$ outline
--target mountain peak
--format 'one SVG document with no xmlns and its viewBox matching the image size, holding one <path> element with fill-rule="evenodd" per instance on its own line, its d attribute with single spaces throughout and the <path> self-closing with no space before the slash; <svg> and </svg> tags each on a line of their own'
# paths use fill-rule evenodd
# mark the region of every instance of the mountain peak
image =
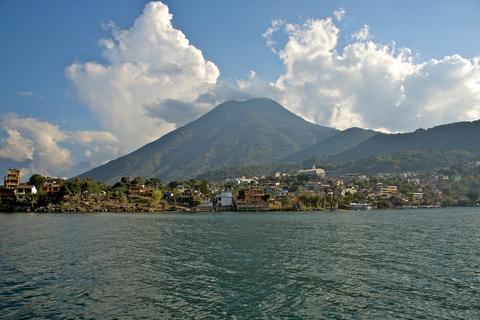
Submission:
<svg viewBox="0 0 480 320">
<path fill-rule="evenodd" d="M 272 99 L 263 97 L 258 97 L 254 98 L 250 98 L 245 100 L 230 100 L 223 103 L 214 108 L 212 111 L 218 110 L 229 109 L 233 109 L 241 111 L 250 110 L 254 110 L 261 111 L 261 110 L 274 112 L 277 111 L 289 111 L 284 107 L 280 104 Z"/>
<path fill-rule="evenodd" d="M 81 175 L 108 182 L 118 181 L 123 176 L 136 176 L 155 177 L 163 179 L 177 179 L 192 178 L 204 172 L 228 166 L 250 165 L 277 161 L 289 154 L 295 152 L 324 139 L 338 132 L 338 130 L 313 124 L 294 114 L 273 100 L 266 98 L 255 98 L 242 101 L 228 101 L 219 105 L 209 112 L 194 121 L 127 155 Z"/>
</svg>

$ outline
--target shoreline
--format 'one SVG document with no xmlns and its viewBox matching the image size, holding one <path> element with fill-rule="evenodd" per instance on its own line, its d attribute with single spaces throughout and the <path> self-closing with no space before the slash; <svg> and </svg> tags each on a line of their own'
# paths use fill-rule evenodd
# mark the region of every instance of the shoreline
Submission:
<svg viewBox="0 0 480 320">
<path fill-rule="evenodd" d="M 303 210 L 270 210 L 248 211 L 191 211 L 179 210 L 157 211 L 142 210 L 134 211 L 78 211 L 0 211 L 0 214 L 74 214 L 83 214 L 87 215 L 92 214 L 109 214 L 111 213 L 122 214 L 183 214 L 194 215 L 232 213 L 239 214 L 251 214 L 274 213 L 316 213 L 331 214 L 354 213 L 366 212 L 389 211 L 402 211 L 442 209 L 473 208 L 480 208 L 479 206 L 457 206 L 453 207 L 438 207 L 396 208 L 386 208 L 366 210 L 357 210 L 339 209 L 331 212 L 329 209 Z"/>
</svg>

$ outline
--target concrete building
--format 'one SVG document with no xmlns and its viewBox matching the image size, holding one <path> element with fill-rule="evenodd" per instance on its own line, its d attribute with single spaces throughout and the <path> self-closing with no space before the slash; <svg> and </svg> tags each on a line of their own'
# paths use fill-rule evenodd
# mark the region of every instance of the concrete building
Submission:
<svg viewBox="0 0 480 320">
<path fill-rule="evenodd" d="M 237 201 L 237 210 L 242 211 L 248 211 L 253 210 L 255 211 L 260 210 L 264 210 L 268 209 L 268 204 L 265 198 L 267 197 L 262 189 L 258 188 L 250 188 L 248 189 L 244 189 L 241 195 L 239 193 L 239 198 Z"/>
<path fill-rule="evenodd" d="M 7 172 L 6 176 L 4 178 L 4 188 L 9 189 L 15 189 L 20 183 L 20 170 L 18 169 L 9 169 Z"/>
<path fill-rule="evenodd" d="M 130 184 L 128 187 L 128 194 L 131 196 L 141 196 L 145 194 L 147 190 L 144 184 Z"/>
<path fill-rule="evenodd" d="M 378 183 L 375 188 L 375 193 L 377 197 L 386 198 L 396 195 L 400 192 L 398 192 L 398 187 L 393 185 L 391 185 L 387 186 L 382 183 Z"/>
<path fill-rule="evenodd" d="M 230 192 L 225 191 L 223 192 L 218 193 L 215 199 L 215 206 L 216 210 L 221 211 L 229 210 L 233 210 L 234 203 L 233 198 L 233 194 Z"/>
<path fill-rule="evenodd" d="M 307 169 L 299 170 L 297 173 L 297 175 L 302 175 L 316 177 L 320 178 L 324 178 L 326 175 L 325 170 L 320 168 L 316 168 L 314 164 L 311 169 Z"/>
<path fill-rule="evenodd" d="M 349 193 L 352 195 L 356 194 L 358 190 L 356 189 L 359 189 L 355 186 L 348 186 L 344 188 L 342 188 L 341 195 L 341 196 L 345 196 L 348 192 Z"/>
<path fill-rule="evenodd" d="M 21 184 L 14 188 L 14 191 L 17 203 L 24 203 L 30 201 L 31 201 L 31 196 L 37 194 L 37 190 L 35 186 L 31 185 L 25 185 Z"/>
<path fill-rule="evenodd" d="M 63 185 L 64 180 L 62 179 L 51 177 L 47 177 L 45 182 L 42 184 L 40 188 L 43 193 L 49 195 L 54 195 L 60 193 Z"/>
</svg>

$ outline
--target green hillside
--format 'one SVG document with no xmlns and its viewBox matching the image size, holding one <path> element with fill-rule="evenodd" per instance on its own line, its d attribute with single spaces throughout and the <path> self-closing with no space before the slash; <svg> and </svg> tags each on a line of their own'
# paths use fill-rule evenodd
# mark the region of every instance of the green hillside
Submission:
<svg viewBox="0 0 480 320">
<path fill-rule="evenodd" d="M 348 161 L 368 158 L 377 155 L 387 155 L 409 150 L 464 150 L 472 152 L 480 152 L 480 140 L 477 138 L 480 137 L 480 121 L 475 121 L 471 122 L 461 122 L 438 126 L 428 129 L 419 129 L 411 133 L 395 134 L 378 134 L 352 148 L 337 155 L 333 158 L 340 161 Z"/>
<path fill-rule="evenodd" d="M 314 158 L 322 158 L 326 156 L 335 155 L 354 147 L 379 133 L 375 131 L 354 127 L 355 128 L 350 128 L 340 132 L 326 139 L 304 149 L 288 156 L 284 160 L 287 162 L 291 162 Z"/>
<path fill-rule="evenodd" d="M 313 124 L 292 113 L 273 100 L 262 98 L 258 98 L 240 102 L 236 101 L 229 101 L 218 106 L 198 119 L 129 154 L 80 175 L 107 182 L 117 181 L 123 176 L 136 176 L 155 177 L 166 180 L 192 178 L 204 172 L 227 166 L 239 166 L 273 162 L 281 160 L 290 154 L 298 151 L 336 134 L 338 130 Z"/>
</svg>

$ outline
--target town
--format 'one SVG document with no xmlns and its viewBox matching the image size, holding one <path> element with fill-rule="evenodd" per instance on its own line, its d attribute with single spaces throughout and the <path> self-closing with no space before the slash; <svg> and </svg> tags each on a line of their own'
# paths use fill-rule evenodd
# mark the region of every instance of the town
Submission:
<svg viewBox="0 0 480 320">
<path fill-rule="evenodd" d="M 203 180 L 175 181 L 165 184 L 157 178 L 124 177 L 115 184 L 109 185 L 89 179 L 64 179 L 33 174 L 26 183 L 21 183 L 21 171 L 17 169 L 9 169 L 4 178 L 4 185 L 0 189 L 0 210 L 10 212 L 154 212 L 177 211 L 181 212 L 262 211 L 322 211 L 365 210 L 395 208 L 432 208 L 458 206 L 478 206 L 480 185 L 477 172 L 472 172 L 450 169 L 422 173 L 380 174 L 373 176 L 353 174 L 330 178 L 323 169 L 314 167 L 289 173 L 278 173 L 270 177 L 246 177 L 230 178 L 220 182 L 212 182 Z"/>
</svg>

